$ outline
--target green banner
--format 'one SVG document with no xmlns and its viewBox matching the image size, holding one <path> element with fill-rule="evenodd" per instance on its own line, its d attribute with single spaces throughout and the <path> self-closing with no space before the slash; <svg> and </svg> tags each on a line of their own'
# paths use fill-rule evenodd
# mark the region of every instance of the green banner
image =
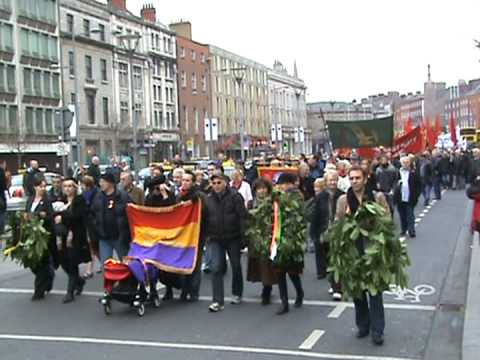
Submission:
<svg viewBox="0 0 480 360">
<path fill-rule="evenodd" d="M 368 120 L 346 121 L 327 121 L 329 134 L 334 148 L 364 148 L 362 147 L 392 146 L 394 137 L 393 128 L 393 115 L 387 117 Z"/>
</svg>

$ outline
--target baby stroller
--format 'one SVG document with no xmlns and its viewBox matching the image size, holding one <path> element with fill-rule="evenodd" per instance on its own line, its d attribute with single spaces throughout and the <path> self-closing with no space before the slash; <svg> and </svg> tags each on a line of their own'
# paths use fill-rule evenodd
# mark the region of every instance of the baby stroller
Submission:
<svg viewBox="0 0 480 360">
<path fill-rule="evenodd" d="M 155 307 L 160 307 L 160 300 L 157 292 L 156 285 L 158 277 L 158 271 L 152 264 L 146 264 L 139 259 L 127 257 L 126 263 L 111 259 L 107 260 L 104 264 L 104 285 L 105 295 L 100 301 L 103 306 L 106 315 L 110 315 L 112 311 L 111 300 L 115 300 L 119 302 L 127 304 L 136 309 L 138 316 L 142 317 L 145 313 L 145 305 L 148 299 Z M 147 290 L 147 285 L 149 288 L 149 293 Z"/>
</svg>

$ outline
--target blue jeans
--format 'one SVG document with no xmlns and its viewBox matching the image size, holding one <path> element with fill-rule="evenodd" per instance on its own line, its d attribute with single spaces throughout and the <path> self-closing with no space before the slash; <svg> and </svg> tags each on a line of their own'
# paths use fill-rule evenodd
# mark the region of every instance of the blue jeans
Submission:
<svg viewBox="0 0 480 360">
<path fill-rule="evenodd" d="M 224 279 L 223 279 L 226 266 L 226 252 L 228 254 L 232 271 L 232 294 L 241 297 L 243 293 L 243 280 L 241 263 L 240 259 L 241 255 L 240 250 L 240 240 L 232 240 L 226 243 L 221 243 L 213 241 L 208 244 L 211 252 L 211 264 L 212 280 L 213 302 L 217 302 L 222 306 L 224 303 Z"/>
<path fill-rule="evenodd" d="M 107 239 L 100 239 L 99 244 L 100 260 L 102 265 L 108 259 L 113 257 L 113 250 L 115 250 L 117 255 L 120 260 L 128 254 L 129 249 L 129 245 L 124 243 L 119 240 Z"/>
<path fill-rule="evenodd" d="M 441 176 L 439 175 L 433 177 L 433 189 L 436 201 L 441 199 L 441 184 L 442 186 L 441 180 Z"/>
<path fill-rule="evenodd" d="M 412 205 L 411 205 L 407 202 L 400 202 L 398 205 L 398 211 L 400 216 L 401 226 L 401 232 L 404 233 L 408 230 L 409 235 L 415 234 L 415 222 L 414 209 Z"/>
<path fill-rule="evenodd" d="M 431 197 L 432 185 L 430 184 L 424 184 L 422 192 L 423 193 L 424 201 L 424 205 L 427 206 L 430 202 Z"/>
<path fill-rule="evenodd" d="M 368 300 L 367 297 L 367 290 L 358 298 L 354 299 L 356 324 L 358 328 L 361 332 L 371 332 L 376 335 L 383 335 L 385 326 L 385 319 L 382 292 L 374 296 L 368 293 Z"/>
</svg>

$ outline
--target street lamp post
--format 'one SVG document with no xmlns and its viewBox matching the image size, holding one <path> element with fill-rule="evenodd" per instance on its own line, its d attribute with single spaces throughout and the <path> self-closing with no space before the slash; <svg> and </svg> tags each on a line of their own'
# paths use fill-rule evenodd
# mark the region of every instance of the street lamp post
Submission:
<svg viewBox="0 0 480 360">
<path fill-rule="evenodd" d="M 131 109 L 133 137 L 133 160 L 135 172 L 135 179 L 138 175 L 138 171 L 137 167 L 139 166 L 138 153 L 137 128 L 138 122 L 136 117 L 135 104 L 134 87 L 134 83 L 133 64 L 134 54 L 141 38 L 141 34 L 132 34 L 120 35 L 114 34 L 121 42 L 124 49 L 128 55 L 129 60 L 130 76 L 130 85 L 131 105 Z"/>
<path fill-rule="evenodd" d="M 240 110 L 239 114 L 240 120 L 240 137 L 241 159 L 243 161 L 245 161 L 244 145 L 245 127 L 245 122 L 243 110 L 243 90 L 242 83 L 245 75 L 246 67 L 238 67 L 236 68 L 231 68 L 234 77 L 238 85 L 239 89 L 239 96 Z"/>
</svg>

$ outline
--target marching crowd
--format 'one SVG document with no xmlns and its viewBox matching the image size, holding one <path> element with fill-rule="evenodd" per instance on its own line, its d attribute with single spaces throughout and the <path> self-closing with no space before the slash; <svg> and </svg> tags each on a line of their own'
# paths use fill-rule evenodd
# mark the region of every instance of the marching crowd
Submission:
<svg viewBox="0 0 480 360">
<path fill-rule="evenodd" d="M 260 257 L 245 235 L 249 222 L 249 211 L 271 195 L 273 189 L 294 194 L 303 204 L 300 216 L 308 225 L 305 240 L 306 251 L 315 252 L 316 278 L 330 281 L 330 294 L 335 301 L 342 301 L 342 284 L 337 283 L 327 274 L 329 245 L 325 235 L 330 225 L 347 214 L 354 213 L 364 201 L 377 201 L 392 218 L 396 208 L 399 214 L 401 235 L 416 237 L 414 210 L 422 194 L 424 205 L 428 205 L 432 197 L 440 201 L 443 188 L 462 189 L 480 174 L 480 149 L 474 149 L 472 153 L 459 150 L 451 151 L 434 150 L 417 155 L 392 156 L 383 152 L 376 160 L 361 159 L 353 155 L 348 159 L 333 154 L 328 158 L 320 156 L 302 157 L 293 162 L 289 157 L 278 157 L 270 161 L 271 167 L 294 166 L 298 173 L 284 172 L 271 181 L 258 176 L 256 167 L 264 164 L 264 159 L 255 159 L 248 169 L 240 162 L 230 178 L 224 174 L 222 161 L 212 161 L 205 172 L 200 169 L 193 171 L 185 170 L 180 160 L 168 175 L 161 166 L 154 166 L 142 187 L 135 184 L 133 174 L 126 168 L 100 174 L 97 160 L 77 177 L 55 178 L 49 191 L 35 160 L 25 175 L 24 186 L 28 197 L 25 216 L 37 216 L 44 220 L 45 227 L 52 235 L 48 255 L 33 271 L 35 275 L 33 300 L 41 300 L 52 288 L 55 270 L 60 266 L 68 276 L 68 287 L 63 302 L 68 304 L 81 294 L 86 281 L 94 276 L 96 260 L 100 265 L 115 253 L 120 258 L 127 255 L 131 238 L 126 209 L 129 203 L 154 207 L 167 206 L 183 201 L 202 201 L 202 222 L 198 257 L 195 271 L 190 275 L 167 276 L 162 279 L 166 286 L 164 300 L 173 299 L 173 288 L 180 288 L 182 301 L 198 301 L 202 271 L 211 273 L 212 289 L 212 302 L 208 308 L 212 313 L 224 310 L 224 275 L 229 261 L 232 273 L 232 304 L 241 304 L 244 282 L 241 258 L 242 250 L 248 247 L 247 281 L 263 283 L 262 304 L 269 305 L 273 285 L 278 285 L 281 302 L 277 314 L 282 315 L 289 311 L 287 288 L 287 274 L 296 289 L 295 307 L 302 307 L 304 295 L 301 278 L 304 260 L 280 268 L 267 259 Z M 373 296 L 365 292 L 361 298 L 354 299 L 358 337 L 363 338 L 371 333 L 373 342 L 382 345 L 385 324 L 382 293 Z M 7 185 L 4 163 L 0 168 L 0 194 L 4 195 Z M 0 196 L 0 213 L 4 219 L 6 199 Z M 365 251 L 365 244 L 361 240 L 356 245 L 360 255 Z M 80 274 L 78 266 L 87 263 L 84 274 Z"/>
</svg>

